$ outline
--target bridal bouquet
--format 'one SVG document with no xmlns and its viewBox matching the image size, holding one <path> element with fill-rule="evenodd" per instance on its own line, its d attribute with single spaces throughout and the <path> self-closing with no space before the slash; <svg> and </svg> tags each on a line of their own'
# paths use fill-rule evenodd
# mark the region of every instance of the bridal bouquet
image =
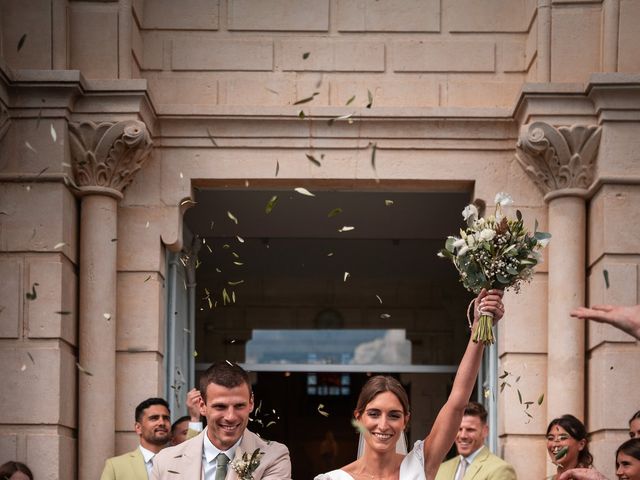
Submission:
<svg viewBox="0 0 640 480">
<path fill-rule="evenodd" d="M 502 208 L 512 204 L 512 199 L 508 194 L 501 192 L 496 195 L 495 200 L 496 207 L 494 215 L 485 218 L 479 217 L 476 205 L 469 205 L 463 210 L 462 214 L 467 223 L 467 229 L 460 229 L 460 237 L 449 236 L 438 256 L 450 259 L 460 274 L 460 279 L 466 289 L 477 294 L 484 288 L 505 290 L 511 288 L 517 293 L 520 289 L 521 283 L 530 281 L 533 275 L 533 267 L 541 261 L 541 251 L 548 243 L 551 237 L 549 233 L 537 231 L 537 220 L 532 234 L 524 228 L 521 211 L 516 210 L 516 218 L 507 218 L 503 213 Z M 472 338 L 474 342 L 481 342 L 486 345 L 492 344 L 494 340 L 492 329 L 493 317 L 491 313 L 482 312 Z"/>
<path fill-rule="evenodd" d="M 260 460 L 264 453 L 258 448 L 250 455 L 246 452 L 243 453 L 241 458 L 236 458 L 230 465 L 236 473 L 239 480 L 253 480 L 253 474 L 260 464 Z"/>
</svg>

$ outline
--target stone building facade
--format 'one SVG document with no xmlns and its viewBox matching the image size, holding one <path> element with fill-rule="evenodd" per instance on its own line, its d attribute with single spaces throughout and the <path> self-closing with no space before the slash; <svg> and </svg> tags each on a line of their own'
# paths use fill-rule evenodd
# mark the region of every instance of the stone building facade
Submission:
<svg viewBox="0 0 640 480">
<path fill-rule="evenodd" d="M 311 189 L 359 192 L 461 192 L 491 203 L 496 191 L 509 191 L 532 228 L 534 217 L 554 236 L 544 263 L 522 294 L 508 297 L 509 318 L 499 327 L 499 368 L 521 378 L 518 389 L 529 399 L 545 395 L 533 418 L 527 418 L 514 389 L 507 389 L 499 403 L 499 450 L 525 480 L 545 478 L 549 470 L 543 434 L 549 419 L 568 412 L 586 420 L 597 467 L 612 477 L 614 448 L 626 437 L 627 418 L 638 408 L 640 350 L 632 338 L 604 325 L 583 325 L 567 315 L 572 308 L 587 303 L 638 304 L 640 246 L 640 2 L 632 0 L 125 0 L 116 1 L 0 0 L 0 365 L 4 382 L 0 394 L 0 463 L 12 458 L 29 463 L 38 478 L 97 478 L 106 458 L 135 446 L 131 411 L 142 398 L 166 393 L 168 255 L 190 249 L 183 221 L 200 191 L 230 188 L 240 191 Z M 398 310 L 419 354 L 430 334 L 446 358 L 448 340 L 459 346 L 465 329 L 433 326 L 426 314 L 441 292 L 435 281 L 420 293 L 420 308 Z M 224 333 L 207 335 L 206 312 L 196 314 L 195 344 L 206 361 L 222 357 L 243 361 L 242 343 L 227 342 Z M 256 324 L 248 307 L 240 320 L 221 313 L 222 330 L 248 340 Z M 263 315 L 265 328 L 311 326 L 285 309 Z M 359 310 L 359 329 L 377 323 Z M 439 308 L 436 313 L 447 318 L 463 314 Z M 446 381 L 431 401 L 445 398 Z"/>
</svg>

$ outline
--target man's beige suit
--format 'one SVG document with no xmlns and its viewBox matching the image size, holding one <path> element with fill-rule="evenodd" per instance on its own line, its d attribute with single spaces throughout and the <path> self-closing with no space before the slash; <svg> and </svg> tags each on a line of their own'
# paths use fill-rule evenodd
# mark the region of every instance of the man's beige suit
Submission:
<svg viewBox="0 0 640 480">
<path fill-rule="evenodd" d="M 462 480 L 516 480 L 517 478 L 515 471 L 512 466 L 497 456 L 492 454 L 486 446 L 483 446 L 479 453 L 468 467 Z M 435 480 L 453 480 L 455 473 L 460 462 L 460 457 L 459 455 L 441 464 L 437 474 Z"/>
<path fill-rule="evenodd" d="M 106 462 L 100 480 L 147 480 L 148 478 L 143 455 L 138 447 L 135 450 L 116 457 L 109 458 Z"/>
<path fill-rule="evenodd" d="M 199 435 L 173 447 L 165 448 L 154 457 L 151 480 L 202 480 L 202 461 L 204 436 L 208 430 L 206 428 Z M 241 458 L 244 452 L 251 454 L 258 448 L 264 453 L 257 468 L 253 474 L 254 480 L 291 480 L 291 463 L 288 449 L 285 445 L 275 442 L 266 442 L 252 432 L 245 430 L 241 441 L 235 453 L 235 458 Z M 226 480 L 238 480 L 237 475 L 229 465 Z"/>
</svg>

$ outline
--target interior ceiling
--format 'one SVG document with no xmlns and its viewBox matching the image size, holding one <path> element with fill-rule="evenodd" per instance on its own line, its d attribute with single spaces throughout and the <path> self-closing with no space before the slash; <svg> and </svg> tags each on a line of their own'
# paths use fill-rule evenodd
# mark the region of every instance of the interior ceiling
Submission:
<svg viewBox="0 0 640 480">
<path fill-rule="evenodd" d="M 190 231 L 206 241 L 199 254 L 202 263 L 198 270 L 198 285 L 208 284 L 223 272 L 234 272 L 235 277 L 244 279 L 305 276 L 309 277 L 341 279 L 346 270 L 361 278 L 385 278 L 392 282 L 413 277 L 424 279 L 456 278 L 454 266 L 436 256 L 446 237 L 457 232 L 462 225 L 461 211 L 470 201 L 470 192 L 334 191 L 313 191 L 314 197 L 303 195 L 292 190 L 235 189 L 197 189 L 196 205 L 186 212 L 185 221 Z M 270 214 L 265 213 L 265 206 L 273 196 L 279 197 Z M 337 208 L 342 212 L 329 218 L 329 212 Z M 348 231 L 338 231 L 345 226 L 354 228 Z M 239 221 L 233 221 L 228 212 Z"/>
</svg>

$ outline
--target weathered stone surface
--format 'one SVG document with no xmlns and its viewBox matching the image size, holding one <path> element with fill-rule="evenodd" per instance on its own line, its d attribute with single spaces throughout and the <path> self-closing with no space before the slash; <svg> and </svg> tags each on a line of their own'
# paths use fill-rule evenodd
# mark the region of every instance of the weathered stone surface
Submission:
<svg viewBox="0 0 640 480">
<path fill-rule="evenodd" d="M 27 457 L 26 462 L 34 474 L 34 478 L 49 480 L 55 480 L 64 478 L 69 479 L 76 478 L 76 456 L 75 452 L 77 440 L 67 435 L 58 433 L 47 433 L 39 434 L 35 433 L 26 435 L 26 445 Z"/>
<path fill-rule="evenodd" d="M 280 67 L 286 71 L 313 71 L 380 72 L 385 70 L 385 47 L 384 42 L 340 40 L 328 42 L 326 38 L 317 39 L 286 40 L 279 43 L 280 51 Z"/>
<path fill-rule="evenodd" d="M 390 56 L 392 70 L 396 72 L 493 72 L 495 68 L 495 43 L 490 41 L 479 41 L 475 42 L 463 41 L 427 41 L 412 40 L 408 41 L 397 41 L 392 44 Z"/>
<path fill-rule="evenodd" d="M 81 71 L 86 78 L 118 78 L 118 49 L 111 47 L 118 44 L 118 5 L 110 3 L 71 2 L 69 5 L 70 67 Z"/>
<path fill-rule="evenodd" d="M 552 29 L 551 76 L 551 82 L 585 82 L 591 73 L 600 71 L 600 50 L 601 46 L 600 31 L 600 18 L 601 14 L 599 6 L 577 6 L 573 7 L 553 9 Z"/>
<path fill-rule="evenodd" d="M 118 277 L 117 304 L 117 351 L 163 351 L 165 338 L 164 331 L 165 324 L 164 319 L 165 313 L 163 280 L 157 272 L 119 272 Z"/>
<path fill-rule="evenodd" d="M 0 402 L 4 407 L 0 413 L 0 424 L 44 424 L 63 425 L 72 428 L 76 427 L 76 375 L 75 358 L 68 349 L 47 348 L 34 343 L 20 348 L 6 347 L 0 349 L 0 363 L 3 367 L 4 388 L 0 390 Z M 41 402 L 44 395 L 48 398 L 47 402 Z"/>
<path fill-rule="evenodd" d="M 133 431 L 135 422 L 134 415 L 135 407 L 142 401 L 150 397 L 164 397 L 164 373 L 162 357 L 154 352 L 143 352 L 137 353 L 119 352 L 117 356 L 116 389 L 119 393 L 116 399 L 116 432 Z"/>
<path fill-rule="evenodd" d="M 219 12 L 220 4 L 219 0 L 186 0 L 179 2 L 175 2 L 171 0 L 144 0 L 144 9 L 143 28 L 148 29 L 195 30 L 217 30 L 219 26 Z"/>
<path fill-rule="evenodd" d="M 171 65 L 173 70 L 229 70 L 252 71 L 268 71 L 273 69 L 273 46 L 271 40 L 224 40 L 204 35 L 196 35 L 175 37 L 172 42 Z"/>
<path fill-rule="evenodd" d="M 538 435 L 511 435 L 501 438 L 501 449 L 498 453 L 511 464 L 519 475 L 519 478 L 528 478 L 535 479 L 544 478 L 549 475 L 545 467 L 547 463 L 548 454 L 546 448 L 546 443 L 541 440 L 541 436 L 544 432 L 540 431 Z M 538 416 L 545 418 L 544 413 L 539 413 Z M 526 477 L 519 473 L 526 472 Z M 536 458 L 536 461 L 531 460 Z"/>
<path fill-rule="evenodd" d="M 622 0 L 620 3 L 619 28 L 618 45 L 618 72 L 637 73 L 640 69 L 640 56 L 638 53 L 637 47 L 640 42 L 640 29 L 638 29 L 638 18 L 640 18 L 640 3 L 632 0 Z"/>
<path fill-rule="evenodd" d="M 16 338 L 20 337 L 22 333 L 23 275 L 23 264 L 21 258 L 12 256 L 5 255 L 0 258 L 0 278 L 2 278 L 2 282 L 0 282 L 0 338 Z"/>
<path fill-rule="evenodd" d="M 176 72 L 171 74 L 147 75 L 147 79 L 149 83 L 149 88 L 153 95 L 154 100 L 160 104 L 187 105 L 216 105 L 218 102 L 218 82 L 217 78 L 207 75 L 181 75 Z"/>
<path fill-rule="evenodd" d="M 16 69 L 47 69 L 52 68 L 52 3 L 46 0 L 27 0 L 19 2 L 6 1 L 1 3 L 2 14 L 0 18 L 0 33 L 2 37 L 2 55 L 9 66 Z M 25 38 L 20 46 L 21 39 Z"/>
<path fill-rule="evenodd" d="M 486 0 L 482 2 L 471 0 L 444 0 L 442 5 L 443 23 L 451 32 L 527 32 L 529 20 L 533 12 L 534 6 L 530 0 Z"/>
<path fill-rule="evenodd" d="M 496 107 L 505 107 L 514 103 L 521 87 L 521 82 L 512 81 L 492 81 L 488 82 L 482 81 L 470 81 L 472 80 L 459 81 L 449 80 L 444 87 L 444 104 L 447 106 Z"/>
<path fill-rule="evenodd" d="M 353 96 L 357 97 L 350 104 L 355 107 L 360 107 L 368 105 L 368 91 L 372 94 L 374 106 L 379 107 L 405 106 L 410 107 L 428 107 L 439 106 L 439 83 L 436 79 L 426 76 L 413 76 L 394 79 L 377 78 L 371 81 L 356 77 L 347 77 L 341 76 L 330 80 L 331 90 L 331 105 L 344 106 Z"/>
<path fill-rule="evenodd" d="M 228 30 L 244 30 L 251 31 L 255 30 L 274 31 L 327 31 L 329 26 L 329 0 L 265 0 L 258 2 L 250 0 L 228 0 Z"/>
<path fill-rule="evenodd" d="M 374 2 L 369 2 L 365 0 L 338 0 L 337 27 L 339 31 L 358 32 L 437 32 L 440 28 L 440 3 L 436 0 L 382 0 Z"/>
</svg>

